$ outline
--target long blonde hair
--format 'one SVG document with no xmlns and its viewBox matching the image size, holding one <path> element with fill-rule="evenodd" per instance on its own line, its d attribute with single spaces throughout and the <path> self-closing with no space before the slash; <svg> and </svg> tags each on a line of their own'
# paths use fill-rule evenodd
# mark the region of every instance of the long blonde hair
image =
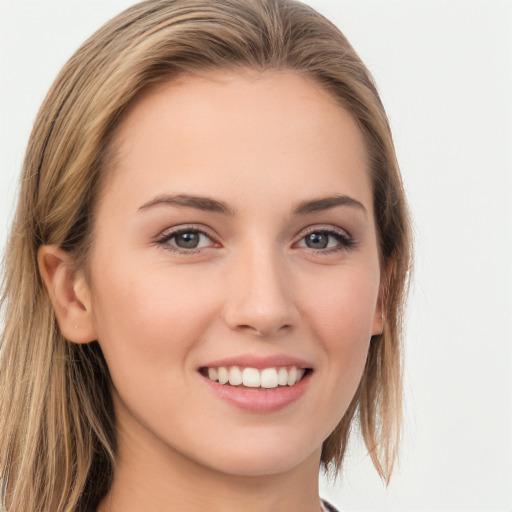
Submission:
<svg viewBox="0 0 512 512">
<path fill-rule="evenodd" d="M 3 292 L 5 326 L 1 343 L 0 372 L 0 479 L 4 487 L 3 502 L 8 512 L 73 512 L 97 504 L 109 489 L 115 466 L 116 440 L 109 372 L 97 342 L 81 345 L 68 342 L 61 335 L 37 266 L 37 249 L 44 244 L 56 244 L 71 254 L 78 268 L 85 268 L 94 223 L 95 203 L 103 170 L 108 170 L 112 137 L 127 108 L 138 94 L 152 84 L 195 71 L 244 68 L 293 70 L 314 79 L 336 98 L 358 123 L 367 147 L 382 268 L 387 269 L 384 295 L 385 327 L 382 335 L 373 337 L 362 380 L 351 405 L 333 433 L 324 441 L 322 462 L 326 468 L 340 469 L 352 425 L 358 420 L 368 451 L 379 474 L 388 481 L 395 460 L 401 421 L 401 336 L 402 316 L 411 262 L 411 244 L 408 212 L 387 118 L 370 74 L 341 32 L 314 10 L 294 0 L 150 0 L 133 6 L 103 26 L 76 52 L 57 77 L 38 114 L 26 152 L 17 211 L 7 247 Z"/>
</svg>

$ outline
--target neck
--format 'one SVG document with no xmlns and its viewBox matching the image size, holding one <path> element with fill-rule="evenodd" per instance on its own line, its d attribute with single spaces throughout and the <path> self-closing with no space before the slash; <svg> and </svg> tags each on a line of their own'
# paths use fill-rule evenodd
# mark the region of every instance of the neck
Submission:
<svg viewBox="0 0 512 512">
<path fill-rule="evenodd" d="M 314 453 L 297 466 L 287 471 L 276 474 L 245 476 L 227 474 L 200 464 L 179 453 L 169 449 L 152 449 L 145 443 L 121 433 L 118 437 L 118 463 L 116 467 L 114 481 L 110 491 L 100 505 L 98 512 L 134 512 L 139 510 L 194 512 L 207 510 L 211 512 L 280 512 L 284 510 L 292 510 L 296 512 L 317 512 L 321 509 L 318 492 L 318 476 L 320 453 Z"/>
</svg>

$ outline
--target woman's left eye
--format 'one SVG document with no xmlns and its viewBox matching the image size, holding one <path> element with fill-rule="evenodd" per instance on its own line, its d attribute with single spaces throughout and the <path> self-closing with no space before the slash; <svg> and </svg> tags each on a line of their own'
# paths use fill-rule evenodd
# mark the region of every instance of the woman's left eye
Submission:
<svg viewBox="0 0 512 512">
<path fill-rule="evenodd" d="M 212 239 L 205 233 L 196 229 L 187 229 L 185 230 L 176 231 L 169 233 L 167 233 L 156 242 L 159 244 L 171 247 L 165 247 L 180 252 L 184 252 L 191 251 L 214 245 Z"/>
<path fill-rule="evenodd" d="M 347 249 L 353 246 L 354 242 L 348 235 L 341 232 L 328 230 L 316 230 L 308 233 L 302 237 L 297 245 L 300 247 L 306 247 L 315 250 L 328 250 L 325 252 Z"/>
</svg>

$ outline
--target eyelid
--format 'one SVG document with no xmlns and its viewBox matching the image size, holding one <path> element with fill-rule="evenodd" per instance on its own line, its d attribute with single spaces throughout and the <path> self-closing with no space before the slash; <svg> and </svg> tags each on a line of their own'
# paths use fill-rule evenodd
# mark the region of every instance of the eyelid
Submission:
<svg viewBox="0 0 512 512">
<path fill-rule="evenodd" d="M 204 249 L 212 247 L 221 247 L 217 236 L 207 227 L 199 224 L 182 224 L 167 228 L 155 237 L 154 243 L 163 247 L 163 248 L 179 254 L 185 254 L 189 255 L 197 253 Z M 338 238 L 338 245 L 334 247 L 319 249 L 304 247 L 312 252 L 326 254 L 339 252 L 348 250 L 356 246 L 356 242 L 350 233 L 346 230 L 337 226 L 317 224 L 305 227 L 295 236 L 296 240 L 291 246 L 296 247 L 308 234 L 317 233 L 324 233 Z M 196 232 L 205 236 L 212 242 L 210 246 L 186 249 L 166 243 L 173 238 L 185 232 Z"/>
<path fill-rule="evenodd" d="M 183 224 L 167 228 L 155 237 L 155 244 L 163 246 L 168 245 L 163 249 L 182 254 L 194 254 L 207 247 L 203 247 L 188 249 L 180 248 L 167 243 L 173 238 L 183 233 L 192 232 L 196 232 L 205 236 L 211 240 L 213 248 L 215 246 L 219 247 L 221 246 L 216 237 L 211 231 L 211 230 L 202 225 L 192 224 Z"/>
<path fill-rule="evenodd" d="M 331 225 L 312 225 L 301 230 L 297 236 L 297 240 L 293 245 L 295 246 L 302 241 L 303 241 L 306 236 L 313 233 L 325 233 L 329 235 L 335 236 L 340 238 L 339 242 L 339 246 L 330 248 L 316 249 L 305 247 L 309 250 L 318 253 L 326 254 L 339 252 L 341 251 L 348 250 L 356 246 L 356 242 L 352 235 L 345 229 Z"/>
<path fill-rule="evenodd" d="M 316 232 L 325 232 L 329 233 L 338 234 L 348 239 L 353 239 L 351 233 L 345 229 L 331 224 L 314 224 L 307 226 L 299 231 L 296 236 L 297 239 L 300 239 L 309 234 Z"/>
</svg>

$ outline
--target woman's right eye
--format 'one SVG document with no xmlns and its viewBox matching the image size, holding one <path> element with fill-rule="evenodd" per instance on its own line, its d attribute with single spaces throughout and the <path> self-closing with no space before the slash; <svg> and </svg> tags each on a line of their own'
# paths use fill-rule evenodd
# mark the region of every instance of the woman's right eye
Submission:
<svg viewBox="0 0 512 512">
<path fill-rule="evenodd" d="M 194 252 L 200 249 L 213 246 L 214 244 L 213 240 L 204 232 L 198 229 L 183 229 L 165 233 L 164 235 L 157 240 L 157 244 L 164 246 L 166 249 L 173 250 L 180 252 Z"/>
</svg>

